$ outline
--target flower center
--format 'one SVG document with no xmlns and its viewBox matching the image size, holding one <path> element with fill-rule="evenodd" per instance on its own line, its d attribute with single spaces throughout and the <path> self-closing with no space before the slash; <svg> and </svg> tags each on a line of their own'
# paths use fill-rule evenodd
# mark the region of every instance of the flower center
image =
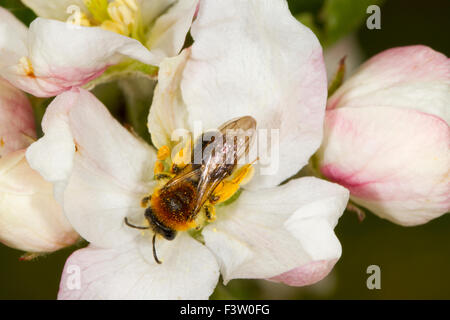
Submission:
<svg viewBox="0 0 450 320">
<path fill-rule="evenodd" d="M 34 70 L 31 62 L 29 58 L 27 57 L 21 57 L 19 61 L 19 67 L 22 71 L 24 75 L 29 76 L 27 77 L 35 78 Z"/>
<path fill-rule="evenodd" d="M 107 0 L 84 0 L 84 3 L 87 9 L 87 12 L 83 12 L 78 6 L 69 6 L 68 11 L 71 15 L 67 22 L 81 26 L 98 26 L 104 29 L 126 36 L 134 38 L 142 42 L 143 38 L 143 33 L 141 19 L 141 12 L 137 0 L 115 0 L 110 2 Z"/>
<path fill-rule="evenodd" d="M 240 193 L 240 186 L 250 181 L 253 175 L 253 164 L 246 164 L 235 170 L 228 176 L 222 180 L 206 179 L 211 181 L 199 187 L 200 176 L 203 176 L 203 171 L 199 169 L 193 170 L 191 164 L 191 141 L 189 140 L 184 146 L 172 154 L 169 146 L 163 146 L 158 150 L 154 170 L 154 179 L 159 182 L 153 193 L 142 200 L 141 207 L 150 208 L 151 214 L 164 225 L 176 231 L 183 231 L 193 229 L 199 230 L 207 223 L 213 222 L 216 218 L 216 205 L 227 205 L 236 200 Z M 193 211 L 183 210 L 187 208 Z"/>
</svg>

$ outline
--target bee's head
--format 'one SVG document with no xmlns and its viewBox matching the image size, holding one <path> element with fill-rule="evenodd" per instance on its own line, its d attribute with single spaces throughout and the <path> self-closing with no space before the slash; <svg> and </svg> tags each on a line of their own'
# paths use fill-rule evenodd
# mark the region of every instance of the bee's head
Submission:
<svg viewBox="0 0 450 320">
<path fill-rule="evenodd" d="M 154 214 L 151 208 L 152 207 L 150 207 L 146 209 L 145 213 L 145 217 L 148 221 L 152 229 L 155 233 L 159 234 L 165 238 L 167 240 L 173 240 L 176 236 L 177 232 L 174 230 L 166 226 L 160 221 L 157 218 Z"/>
</svg>

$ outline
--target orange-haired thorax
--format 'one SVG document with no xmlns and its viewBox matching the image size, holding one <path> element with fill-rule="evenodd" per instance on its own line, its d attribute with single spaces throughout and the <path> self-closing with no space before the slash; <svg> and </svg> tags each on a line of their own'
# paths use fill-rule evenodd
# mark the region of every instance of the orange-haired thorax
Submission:
<svg viewBox="0 0 450 320">
<path fill-rule="evenodd" d="M 174 230 L 181 231 L 187 230 L 195 227 L 196 226 L 194 221 L 196 213 L 194 211 L 197 199 L 197 187 L 192 183 L 187 181 L 167 188 L 163 187 L 155 191 L 152 195 L 150 205 L 153 213 L 159 221 L 168 227 Z"/>
</svg>

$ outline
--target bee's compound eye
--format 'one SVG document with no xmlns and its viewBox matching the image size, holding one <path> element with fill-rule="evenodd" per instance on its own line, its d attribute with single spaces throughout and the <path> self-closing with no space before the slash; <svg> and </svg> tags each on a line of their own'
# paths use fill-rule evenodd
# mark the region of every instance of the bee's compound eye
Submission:
<svg viewBox="0 0 450 320">
<path fill-rule="evenodd" d="M 177 231 L 173 230 L 166 230 L 161 233 L 161 235 L 167 240 L 172 240 L 176 237 Z"/>
<path fill-rule="evenodd" d="M 161 235 L 167 240 L 173 240 L 176 236 L 177 232 L 174 230 L 166 226 L 161 222 L 156 217 L 150 207 L 145 212 L 145 216 L 146 218 L 149 222 L 154 232 Z"/>
</svg>

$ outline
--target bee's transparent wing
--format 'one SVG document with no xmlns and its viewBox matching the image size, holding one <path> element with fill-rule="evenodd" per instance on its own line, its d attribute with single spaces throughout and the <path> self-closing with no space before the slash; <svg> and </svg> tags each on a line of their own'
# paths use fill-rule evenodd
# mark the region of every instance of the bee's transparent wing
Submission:
<svg viewBox="0 0 450 320">
<path fill-rule="evenodd" d="M 246 116 L 231 120 L 221 126 L 218 131 L 203 134 L 202 139 L 195 147 L 193 157 L 194 166 L 201 166 L 201 173 L 197 187 L 198 195 L 195 212 L 199 210 L 220 182 L 231 174 L 238 164 L 239 159 L 248 153 L 256 131 L 256 122 L 254 117 Z"/>
</svg>

